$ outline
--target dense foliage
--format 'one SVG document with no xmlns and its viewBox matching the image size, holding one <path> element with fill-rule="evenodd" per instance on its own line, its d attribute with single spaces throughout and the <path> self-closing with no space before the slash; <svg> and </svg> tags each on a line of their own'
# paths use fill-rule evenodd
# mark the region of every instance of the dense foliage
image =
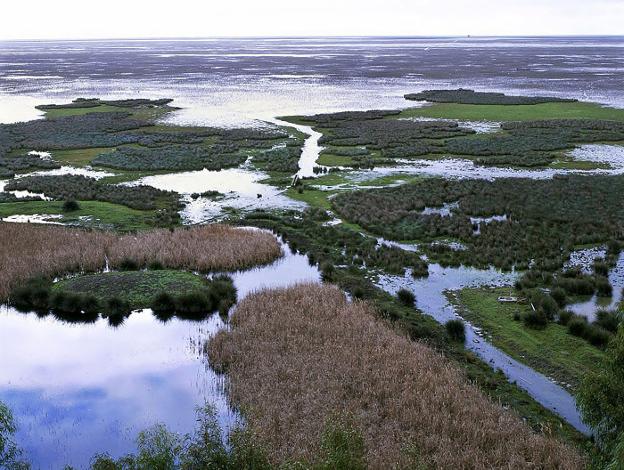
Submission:
<svg viewBox="0 0 624 470">
<path fill-rule="evenodd" d="M 131 208 L 142 210 L 152 210 L 160 208 L 170 208 L 175 209 L 179 208 L 179 197 L 176 193 L 159 190 L 150 186 L 132 186 L 107 184 L 94 178 L 76 175 L 45 176 L 29 176 L 9 181 L 6 186 L 6 190 L 26 190 L 37 193 L 43 193 L 48 197 L 58 200 L 93 200 L 109 202 L 124 205 Z"/>
<path fill-rule="evenodd" d="M 624 442 L 624 408 L 622 404 L 624 400 L 624 327 L 620 327 L 618 333 L 608 349 L 605 361 L 597 367 L 595 371 L 587 376 L 583 383 L 578 397 L 580 408 L 587 423 L 593 427 L 599 439 L 599 443 L 612 457 L 613 462 L 609 468 L 618 469 L 624 465 L 624 454 L 622 446 Z"/>
<path fill-rule="evenodd" d="M 575 245 L 604 243 L 610 240 L 624 238 L 624 209 L 620 202 L 624 194 L 624 176 L 567 176 L 546 180 L 519 179 L 477 180 L 448 180 L 429 178 L 399 187 L 342 193 L 332 200 L 334 208 L 346 219 L 356 223 L 375 233 L 397 240 L 414 240 L 431 241 L 439 237 L 448 237 L 459 240 L 466 246 L 467 250 L 448 250 L 441 253 L 434 250 L 430 253 L 433 258 L 448 264 L 466 264 L 482 267 L 495 266 L 509 270 L 513 266 L 526 269 L 530 263 L 552 270 L 559 268 L 568 258 Z M 440 207 L 446 203 L 458 203 L 449 217 L 422 212 L 427 207 Z M 498 220 L 489 218 L 505 215 Z M 475 223 L 475 218 L 485 219 Z"/>
<path fill-rule="evenodd" d="M 484 92 L 477 92 L 473 90 L 460 88 L 452 90 L 427 90 L 417 93 L 409 94 L 405 95 L 405 99 L 415 101 L 425 101 L 443 103 L 476 104 L 481 105 L 529 105 L 553 102 L 574 102 L 574 99 L 567 99 L 552 97 L 545 97 L 537 96 L 533 97 L 519 96 L 509 96 L 502 93 Z"/>
</svg>

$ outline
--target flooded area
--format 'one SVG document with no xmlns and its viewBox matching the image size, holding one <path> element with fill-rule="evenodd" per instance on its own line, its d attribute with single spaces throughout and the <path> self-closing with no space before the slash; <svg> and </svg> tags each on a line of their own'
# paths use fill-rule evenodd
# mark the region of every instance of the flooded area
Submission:
<svg viewBox="0 0 624 470">
<path fill-rule="evenodd" d="M 595 295 L 583 301 L 566 306 L 567 309 L 579 315 L 585 316 L 590 322 L 595 320 L 597 310 L 613 310 L 617 309 L 619 304 L 622 300 L 624 287 L 624 254 L 620 254 L 616 266 L 609 271 L 609 281 L 614 290 L 611 297 L 599 297 Z"/>
<path fill-rule="evenodd" d="M 166 323 L 158 321 L 149 310 L 136 311 L 118 327 L 112 327 L 103 318 L 91 324 L 72 324 L 61 321 L 50 315 L 41 318 L 34 313 L 24 314 L 7 307 L 0 307 L 0 329 L 3 335 L 0 345 L 0 399 L 13 409 L 19 428 L 17 438 L 36 468 L 55 470 L 69 464 L 82 469 L 96 452 L 107 452 L 117 457 L 135 449 L 134 440 L 138 432 L 156 423 L 164 423 L 172 431 L 184 433 L 194 428 L 196 407 L 208 403 L 215 406 L 220 424 L 227 430 L 236 422 L 238 414 L 229 407 L 222 389 L 222 377 L 216 375 L 206 363 L 201 350 L 206 339 L 226 326 L 217 314 L 202 322 L 173 319 Z M 239 300 L 254 291 L 266 287 L 285 287 L 301 282 L 320 281 L 320 272 L 310 265 L 306 256 L 292 253 L 284 244 L 284 257 L 269 265 L 232 274 L 238 293 Z"/>
<path fill-rule="evenodd" d="M 173 191 L 179 193 L 186 205 L 181 214 L 185 223 L 196 223 L 210 221 L 220 218 L 228 207 L 241 210 L 249 210 L 265 208 L 304 208 L 305 204 L 293 200 L 284 195 L 284 191 L 260 182 L 268 176 L 262 172 L 246 169 L 235 168 L 216 171 L 206 170 L 150 176 L 141 179 L 131 184 L 143 184 L 167 191 Z M 211 191 L 217 191 L 222 195 L 205 197 L 201 194 Z M 200 196 L 194 199 L 193 194 Z"/>
<path fill-rule="evenodd" d="M 517 277 L 517 273 L 504 273 L 494 269 L 482 270 L 464 267 L 454 268 L 444 268 L 437 264 L 429 264 L 429 278 L 415 279 L 407 272 L 405 276 L 385 275 L 379 277 L 378 285 L 394 296 L 402 287 L 415 293 L 417 307 L 442 323 L 458 317 L 455 309 L 448 301 L 445 292 L 469 287 L 498 286 L 512 285 Z M 578 430 L 587 434 L 589 430 L 582 422 L 573 396 L 548 378 L 529 367 L 520 363 L 492 345 L 478 333 L 480 331 L 467 322 L 466 335 L 466 347 L 495 369 L 500 369 L 510 381 L 515 383 L 545 407 L 558 414 Z"/>
</svg>

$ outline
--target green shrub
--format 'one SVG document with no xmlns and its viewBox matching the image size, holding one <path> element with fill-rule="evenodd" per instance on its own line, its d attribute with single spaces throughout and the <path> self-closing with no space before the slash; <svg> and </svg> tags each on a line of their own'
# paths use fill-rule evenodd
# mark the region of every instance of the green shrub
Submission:
<svg viewBox="0 0 624 470">
<path fill-rule="evenodd" d="M 107 299 L 105 305 L 105 311 L 109 317 L 124 317 L 129 316 L 132 310 L 130 304 L 126 301 L 119 297 L 115 296 Z"/>
<path fill-rule="evenodd" d="M 153 312 L 158 318 L 163 319 L 168 319 L 172 317 L 175 311 L 175 299 L 171 295 L 166 292 L 160 292 L 154 299 L 151 304 L 151 308 Z"/>
<path fill-rule="evenodd" d="M 580 337 L 585 337 L 588 327 L 587 321 L 585 317 L 575 316 L 569 320 L 568 325 L 567 324 L 569 333 L 575 336 Z"/>
<path fill-rule="evenodd" d="M 175 302 L 176 312 L 178 316 L 189 318 L 201 318 L 205 316 L 209 313 L 214 310 L 214 307 L 205 293 L 200 291 L 196 291 L 188 293 L 182 294 L 176 297 Z"/>
<path fill-rule="evenodd" d="M 68 200 L 64 202 L 63 207 L 63 211 L 66 212 L 74 212 L 80 210 L 80 206 L 78 202 L 74 200 Z"/>
<path fill-rule="evenodd" d="M 459 319 L 453 319 L 445 322 L 445 328 L 449 337 L 452 340 L 457 342 L 464 343 L 466 335 L 465 334 L 465 325 L 463 321 Z"/>
<path fill-rule="evenodd" d="M 119 265 L 119 269 L 122 271 L 131 271 L 138 270 L 139 266 L 137 262 L 133 259 L 129 258 L 125 258 L 123 259 L 122 259 Z"/>
<path fill-rule="evenodd" d="M 596 314 L 596 319 L 594 322 L 596 325 L 612 333 L 616 333 L 619 326 L 622 321 L 622 315 L 617 312 L 608 311 L 604 310 L 599 310 Z"/>
<path fill-rule="evenodd" d="M 551 290 L 551 296 L 555 301 L 560 308 L 564 307 L 565 306 L 567 302 L 566 291 L 560 287 L 556 287 Z"/>
<path fill-rule="evenodd" d="M 542 329 L 546 327 L 548 323 L 548 319 L 546 315 L 543 310 L 532 310 L 523 316 L 523 321 L 526 326 L 530 328 L 538 329 Z"/>
<path fill-rule="evenodd" d="M 574 313 L 568 310 L 563 310 L 559 312 L 558 321 L 559 325 L 567 326 L 570 320 L 574 317 Z"/>
<path fill-rule="evenodd" d="M 407 289 L 403 288 L 397 292 L 397 297 L 399 301 L 403 304 L 407 306 L 414 306 L 416 299 L 414 293 Z"/>
</svg>

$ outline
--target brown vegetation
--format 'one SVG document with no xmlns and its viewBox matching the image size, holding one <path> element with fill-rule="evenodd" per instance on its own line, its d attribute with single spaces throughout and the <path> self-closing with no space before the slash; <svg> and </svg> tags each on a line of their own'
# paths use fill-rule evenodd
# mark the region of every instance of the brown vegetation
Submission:
<svg viewBox="0 0 624 470">
<path fill-rule="evenodd" d="M 427 346 L 410 341 L 376 318 L 370 306 L 362 302 L 348 303 L 338 288 L 316 285 L 302 285 L 290 289 L 264 291 L 251 295 L 240 303 L 232 319 L 232 332 L 220 332 L 206 346 L 212 365 L 229 373 L 229 396 L 243 412 L 251 432 L 259 438 L 275 464 L 302 459 L 313 464 L 320 454 L 319 444 L 327 423 L 340 416 L 347 416 L 362 434 L 365 443 L 367 466 L 373 468 L 582 468 L 583 460 L 576 451 L 548 436 L 535 433 L 516 416 L 490 401 L 464 378 L 460 371 Z"/>
<path fill-rule="evenodd" d="M 206 271 L 215 270 L 235 270 L 270 262 L 281 255 L 281 249 L 275 237 L 267 232 L 247 230 L 221 225 L 210 225 L 172 231 L 166 230 L 156 230 L 121 236 L 108 232 L 87 231 L 72 228 L 23 224 L 0 223 L 0 300 L 7 299 L 11 291 L 21 283 L 36 276 L 57 276 L 69 273 L 98 271 L 105 268 L 107 257 L 112 267 L 118 267 L 123 261 L 131 260 L 141 267 L 155 261 L 168 268 Z"/>
</svg>

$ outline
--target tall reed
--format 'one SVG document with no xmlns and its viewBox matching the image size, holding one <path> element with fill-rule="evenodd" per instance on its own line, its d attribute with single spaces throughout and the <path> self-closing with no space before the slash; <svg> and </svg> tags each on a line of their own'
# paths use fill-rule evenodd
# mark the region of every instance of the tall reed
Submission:
<svg viewBox="0 0 624 470">
<path fill-rule="evenodd" d="M 115 268 L 130 260 L 141 267 L 156 262 L 167 268 L 207 271 L 218 270 L 230 271 L 270 262 L 281 255 L 281 248 L 275 237 L 267 232 L 246 230 L 223 225 L 209 225 L 171 231 L 167 230 L 156 230 L 121 236 L 111 232 L 89 231 L 66 227 L 5 223 L 0 222 L 0 300 L 6 300 L 13 289 L 29 279 L 39 276 L 59 276 L 65 274 L 97 271 L 105 268 L 108 259 L 111 267 Z"/>
<path fill-rule="evenodd" d="M 207 353 L 214 366 L 229 373 L 228 392 L 235 405 L 240 406 L 251 432 L 258 436 L 274 464 L 302 459 L 310 463 L 317 463 L 323 431 L 336 415 L 345 415 L 363 435 L 368 468 L 567 468 L 582 468 L 584 461 L 575 450 L 546 435 L 534 433 L 519 417 L 491 401 L 465 379 L 463 373 L 442 356 L 423 344 L 411 341 L 377 318 L 369 305 L 358 301 L 349 304 L 338 288 L 309 284 L 283 290 L 267 290 L 250 295 L 238 305 L 232 319 L 232 331 L 220 333 L 207 343 Z"/>
</svg>

